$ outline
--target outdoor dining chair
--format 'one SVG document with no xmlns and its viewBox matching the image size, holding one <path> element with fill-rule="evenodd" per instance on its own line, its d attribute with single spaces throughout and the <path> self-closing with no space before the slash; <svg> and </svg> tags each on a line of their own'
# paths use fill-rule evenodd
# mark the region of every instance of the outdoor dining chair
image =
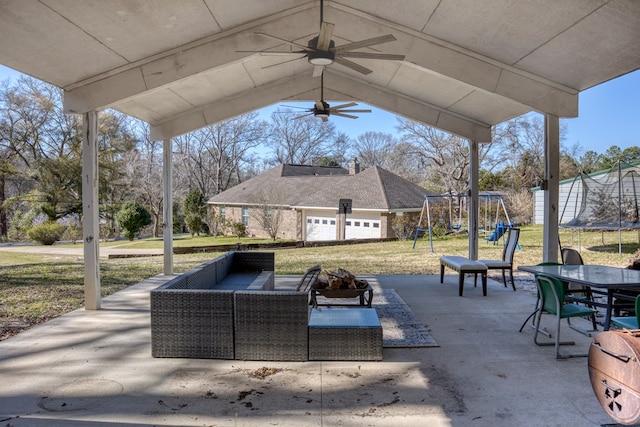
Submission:
<svg viewBox="0 0 640 427">
<path fill-rule="evenodd" d="M 581 303 L 591 308 L 594 308 L 594 293 L 589 286 L 588 286 L 570 282 L 565 284 L 567 292 L 565 296 L 565 302 Z M 562 260 L 565 265 L 584 265 L 584 262 L 580 252 L 572 248 L 561 248 L 561 254 Z M 594 314 L 591 318 L 593 330 L 588 332 L 597 331 L 596 315 Z M 574 328 L 579 332 L 588 335 L 590 335 L 581 330 Z"/>
<path fill-rule="evenodd" d="M 540 303 L 535 322 L 535 329 L 534 340 L 535 344 L 542 346 L 555 345 L 555 359 L 561 359 L 575 357 L 586 357 L 588 354 L 579 354 L 561 355 L 559 351 L 559 345 L 574 345 L 576 342 L 568 341 L 564 342 L 560 341 L 560 333 L 561 319 L 569 319 L 577 317 L 588 317 L 596 313 L 596 311 L 588 307 L 572 303 L 565 302 L 565 285 L 560 281 L 552 277 L 541 275 L 535 275 L 536 283 L 540 298 Z M 555 338 L 553 342 L 538 342 L 538 336 L 540 329 L 540 325 L 543 312 L 556 316 Z"/>
<path fill-rule="evenodd" d="M 638 295 L 635 300 L 635 316 L 617 317 L 612 317 L 611 321 L 616 327 L 626 329 L 640 329 L 639 325 L 640 323 L 640 295 Z"/>
<path fill-rule="evenodd" d="M 532 326 L 535 330 L 536 327 L 535 322 L 535 316 L 539 310 L 541 300 L 539 291 L 537 293 L 537 297 L 533 312 L 527 317 L 520 327 L 519 332 L 523 332 L 522 331 L 524 327 L 531 318 L 532 320 Z M 553 262 L 543 262 L 536 265 L 562 265 L 561 263 Z M 551 334 L 545 330 L 541 330 L 540 332 L 549 337 L 551 337 Z M 535 281 L 535 276 L 534 279 Z"/>
<path fill-rule="evenodd" d="M 518 241 L 520 232 L 520 228 L 510 228 L 506 240 L 503 251 L 501 260 L 477 260 L 486 265 L 488 270 L 502 270 L 502 276 L 505 288 L 507 287 L 506 270 L 509 270 L 512 287 L 515 292 L 516 289 L 513 276 L 513 261 L 514 253 L 518 245 Z"/>
</svg>

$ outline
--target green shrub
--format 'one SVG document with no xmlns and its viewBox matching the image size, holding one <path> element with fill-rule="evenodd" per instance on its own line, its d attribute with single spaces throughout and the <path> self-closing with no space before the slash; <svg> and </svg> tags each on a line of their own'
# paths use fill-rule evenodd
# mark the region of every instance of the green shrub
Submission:
<svg viewBox="0 0 640 427">
<path fill-rule="evenodd" d="M 32 240 L 40 243 L 44 245 L 52 245 L 61 238 L 65 230 L 65 227 L 58 223 L 53 221 L 48 221 L 34 226 L 27 231 L 28 238 Z"/>
<path fill-rule="evenodd" d="M 417 214 L 409 213 L 405 213 L 402 215 L 395 214 L 392 220 L 392 228 L 397 238 L 405 240 L 408 239 L 412 239 L 415 235 L 417 224 L 419 217 Z"/>
<path fill-rule="evenodd" d="M 447 232 L 447 229 L 442 225 L 440 224 L 436 224 L 432 226 L 432 237 L 435 238 L 441 238 L 445 236 Z"/>
<path fill-rule="evenodd" d="M 121 230 L 121 232 L 128 240 L 132 241 L 146 225 L 151 224 L 151 216 L 148 210 L 143 206 L 137 202 L 133 201 L 130 201 L 125 203 L 116 216 L 116 220 Z"/>
<path fill-rule="evenodd" d="M 184 214 L 184 221 L 192 236 L 197 235 L 199 236 L 201 232 L 205 232 L 206 205 L 205 201 L 205 197 L 199 190 L 195 189 L 190 191 L 183 202 L 182 207 Z"/>
<path fill-rule="evenodd" d="M 234 222 L 232 228 L 233 226 L 233 234 L 239 238 L 246 237 L 246 226 L 241 222 Z"/>
<path fill-rule="evenodd" d="M 199 214 L 190 213 L 185 215 L 184 220 L 185 224 L 192 236 L 196 235 L 200 236 L 200 233 L 204 231 L 204 226 L 202 218 Z"/>
</svg>

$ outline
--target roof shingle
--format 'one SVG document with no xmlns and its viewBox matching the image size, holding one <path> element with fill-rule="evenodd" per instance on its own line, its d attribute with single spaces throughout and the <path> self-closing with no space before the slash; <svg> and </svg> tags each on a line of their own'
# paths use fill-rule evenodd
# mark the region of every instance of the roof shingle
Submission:
<svg viewBox="0 0 640 427">
<path fill-rule="evenodd" d="M 354 209 L 367 209 L 385 211 L 421 208 L 427 191 L 419 186 L 378 166 L 374 166 L 354 175 L 350 175 L 346 169 L 338 167 L 324 167 L 297 165 L 280 165 L 210 198 L 209 204 L 257 204 L 262 194 L 277 191 L 279 195 L 277 204 L 287 206 L 324 208 L 337 206 L 339 199 L 344 198 L 352 199 Z"/>
</svg>

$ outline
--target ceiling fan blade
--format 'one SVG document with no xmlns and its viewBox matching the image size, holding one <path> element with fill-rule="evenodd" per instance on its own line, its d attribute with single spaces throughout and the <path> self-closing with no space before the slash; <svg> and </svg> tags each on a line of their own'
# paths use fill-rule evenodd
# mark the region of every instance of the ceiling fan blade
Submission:
<svg viewBox="0 0 640 427">
<path fill-rule="evenodd" d="M 348 60 L 340 56 L 336 56 L 334 60 L 337 63 L 347 67 L 353 69 L 353 70 L 365 75 L 369 74 L 373 71 L 356 63 Z"/>
<path fill-rule="evenodd" d="M 319 65 L 314 65 L 314 67 L 312 75 L 314 77 L 321 77 L 323 73 L 324 67 L 325 66 Z"/>
<path fill-rule="evenodd" d="M 353 106 L 357 106 L 358 104 L 354 102 L 350 102 L 350 103 L 343 104 L 333 107 L 331 107 L 332 111 L 334 109 L 339 109 L 348 108 Z"/>
<path fill-rule="evenodd" d="M 263 67 L 261 67 L 261 69 L 265 69 L 282 65 L 288 63 L 296 61 L 305 57 L 303 56 L 301 57 L 295 58 L 290 60 L 279 62 L 275 64 L 268 65 Z"/>
<path fill-rule="evenodd" d="M 396 60 L 401 61 L 405 59 L 405 55 L 391 54 L 384 54 L 364 52 L 343 52 L 335 55 L 342 57 L 368 59 Z"/>
<path fill-rule="evenodd" d="M 333 115 L 341 117 L 353 119 L 357 119 L 358 117 L 353 115 L 345 114 L 341 112 L 332 112 L 331 115 Z"/>
<path fill-rule="evenodd" d="M 238 50 L 237 53 L 257 53 L 266 56 L 278 56 L 296 54 L 305 54 L 306 56 L 307 52 L 305 51 L 276 51 L 270 50 L 258 51 L 242 50 Z"/>
<path fill-rule="evenodd" d="M 322 22 L 319 35 L 318 36 L 318 40 L 316 48 L 322 51 L 328 51 L 330 44 L 335 25 L 331 23 L 326 22 Z"/>
<path fill-rule="evenodd" d="M 354 109 L 352 110 L 337 110 L 334 112 L 340 113 L 370 113 L 373 111 L 369 109 Z M 334 110 L 332 108 L 331 112 L 333 115 L 334 111 Z"/>
<path fill-rule="evenodd" d="M 266 33 L 258 32 L 253 34 L 261 35 L 277 40 L 296 47 L 301 49 L 305 52 L 307 52 L 310 50 L 308 46 L 306 46 L 275 36 Z"/>
<path fill-rule="evenodd" d="M 306 114 L 300 115 L 293 118 L 293 120 L 300 119 L 311 115 L 314 113 L 308 113 Z"/>
<path fill-rule="evenodd" d="M 285 105 L 280 105 L 280 107 L 287 108 L 303 109 L 309 112 L 313 111 L 312 110 L 308 108 L 304 107 L 297 106 Z"/>
<path fill-rule="evenodd" d="M 375 45 L 389 42 L 397 40 L 393 35 L 389 34 L 377 37 L 363 40 L 361 41 L 349 43 L 335 48 L 335 52 L 343 52 L 357 49 L 371 46 Z"/>
</svg>

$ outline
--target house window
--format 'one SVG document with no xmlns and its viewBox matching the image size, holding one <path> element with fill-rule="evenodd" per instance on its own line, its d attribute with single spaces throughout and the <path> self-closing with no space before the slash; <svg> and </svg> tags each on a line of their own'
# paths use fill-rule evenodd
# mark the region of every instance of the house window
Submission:
<svg viewBox="0 0 640 427">
<path fill-rule="evenodd" d="M 311 218 L 307 218 L 307 223 L 310 224 L 312 223 L 312 219 Z"/>
<path fill-rule="evenodd" d="M 380 224 L 379 223 L 375 223 L 374 221 L 373 226 L 373 228 L 380 228 Z"/>
<path fill-rule="evenodd" d="M 225 223 L 226 221 L 226 207 L 224 206 L 220 206 L 220 221 L 221 223 Z"/>
<path fill-rule="evenodd" d="M 336 221 L 335 220 L 331 220 L 330 223 L 330 225 L 335 225 L 336 223 Z"/>
<path fill-rule="evenodd" d="M 370 227 L 370 223 L 369 222 L 365 222 L 364 221 L 363 226 L 367 228 Z"/>
<path fill-rule="evenodd" d="M 355 227 L 359 227 L 360 225 L 360 221 L 355 221 L 354 225 Z"/>
<path fill-rule="evenodd" d="M 323 219 L 322 222 L 323 225 L 327 225 L 328 223 L 329 222 L 325 219 Z"/>
<path fill-rule="evenodd" d="M 346 226 L 351 226 L 351 221 L 346 221 Z"/>
<path fill-rule="evenodd" d="M 242 222 L 245 227 L 247 227 L 249 224 L 249 215 L 248 208 L 247 206 L 243 206 L 242 209 Z"/>
<path fill-rule="evenodd" d="M 321 223 L 320 222 L 319 219 L 314 219 L 314 223 L 317 224 Z"/>
</svg>

